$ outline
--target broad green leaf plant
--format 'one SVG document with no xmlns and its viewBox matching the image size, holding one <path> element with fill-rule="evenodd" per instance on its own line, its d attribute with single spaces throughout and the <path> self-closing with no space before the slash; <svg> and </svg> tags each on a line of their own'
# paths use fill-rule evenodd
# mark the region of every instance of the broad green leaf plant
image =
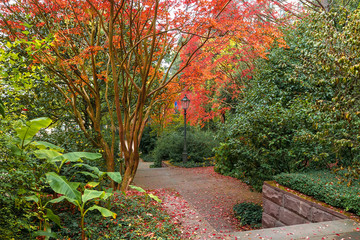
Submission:
<svg viewBox="0 0 360 240">
<path fill-rule="evenodd" d="M 101 154 L 97 153 L 79 152 L 61 153 L 65 150 L 48 142 L 37 141 L 33 141 L 34 136 L 38 133 L 41 128 L 46 128 L 52 123 L 51 119 L 45 117 L 31 120 L 24 123 L 20 121 L 15 129 L 16 134 L 14 138 L 9 138 L 9 146 L 15 156 L 20 157 L 24 162 L 30 155 L 34 155 L 39 159 L 46 160 L 45 164 L 49 164 L 53 166 L 56 172 L 50 172 L 46 173 L 46 181 L 55 192 L 64 196 L 49 201 L 45 203 L 43 201 L 43 193 L 34 191 L 35 194 L 25 197 L 25 200 L 34 202 L 38 210 L 36 214 L 40 221 L 39 226 L 39 231 L 35 232 L 33 236 L 44 236 L 48 240 L 51 236 L 56 238 L 56 234 L 52 233 L 50 228 L 49 219 L 60 226 L 60 220 L 47 205 L 50 203 L 56 203 L 65 199 L 77 206 L 81 214 L 81 221 L 80 225 L 82 230 L 82 239 L 85 239 L 84 218 L 88 211 L 97 210 L 105 217 L 111 216 L 116 217 L 116 214 L 105 208 L 99 206 L 95 204 L 90 207 L 86 206 L 91 202 L 95 202 L 95 200 L 106 200 L 113 194 L 104 191 L 90 190 L 86 188 L 96 187 L 99 183 L 95 182 L 84 183 L 68 181 L 65 177 L 59 175 L 62 167 L 65 163 L 74 162 L 82 162 L 83 158 L 94 160 L 101 158 Z M 121 177 L 120 173 L 111 173 L 101 172 L 98 168 L 85 164 L 88 169 L 94 170 L 98 177 L 104 175 L 108 175 L 117 182 L 121 182 Z M 77 189 L 84 189 L 82 192 Z"/>
<path fill-rule="evenodd" d="M 63 195 L 59 197 L 50 201 L 50 202 L 55 203 L 65 200 L 75 205 L 79 209 L 81 216 L 81 220 L 80 226 L 82 231 L 81 236 L 82 240 L 86 239 L 85 238 L 85 230 L 84 221 L 86 213 L 90 211 L 97 210 L 105 217 L 111 217 L 116 218 L 116 213 L 109 210 L 96 204 L 96 200 L 105 200 L 112 196 L 112 193 L 107 193 L 104 191 L 90 190 L 86 188 L 83 192 L 77 191 L 81 183 L 75 182 L 71 182 L 67 181 L 65 177 L 61 177 L 56 172 L 50 172 L 46 174 L 47 181 L 53 190 L 57 193 Z M 94 187 L 99 183 L 96 183 L 88 187 Z M 88 207 L 89 204 L 94 204 L 90 207 Z"/>
<path fill-rule="evenodd" d="M 20 121 L 16 123 L 17 127 L 15 127 L 15 131 L 16 133 L 14 137 L 10 136 L 9 135 L 8 141 L 8 145 L 14 155 L 19 157 L 23 160 L 25 160 L 27 151 L 31 145 L 33 138 L 38 132 L 41 128 L 47 128 L 51 123 L 51 119 L 44 117 L 43 118 L 39 118 L 35 119 L 25 122 Z"/>
<path fill-rule="evenodd" d="M 14 138 L 10 138 L 8 142 L 13 154 L 19 157 L 24 161 L 34 156 L 40 160 L 45 160 L 42 164 L 45 166 L 52 166 L 53 171 L 45 173 L 46 178 L 45 182 L 49 185 L 54 192 L 61 195 L 60 197 L 47 201 L 44 192 L 33 190 L 34 194 L 25 197 L 25 201 L 34 202 L 38 210 L 35 214 L 39 221 L 39 231 L 34 232 L 33 236 L 42 236 L 48 239 L 51 237 L 56 238 L 56 234 L 51 231 L 50 219 L 61 228 L 60 219 L 49 207 L 49 203 L 58 203 L 65 200 L 77 207 L 80 212 L 80 217 L 81 239 L 86 239 L 86 231 L 84 221 L 86 214 L 90 211 L 98 210 L 103 217 L 111 217 L 116 218 L 116 214 L 107 208 L 98 205 L 100 201 L 110 201 L 113 193 L 103 188 L 100 188 L 100 182 L 107 176 L 115 182 L 121 184 L 122 180 L 122 175 L 118 172 L 103 172 L 96 167 L 83 163 L 82 159 L 95 160 L 102 157 L 100 153 L 78 152 L 63 153 L 64 149 L 47 142 L 33 140 L 34 136 L 38 133 L 41 128 L 46 128 L 53 122 L 48 118 L 37 118 L 24 123 L 20 121 L 15 129 L 16 134 Z M 97 182 L 72 182 L 61 175 L 62 166 L 68 163 L 73 163 L 70 167 L 77 168 L 84 168 L 89 171 L 81 171 L 75 172 L 92 177 Z M 146 193 L 145 189 L 135 186 L 130 187 L 145 194 L 147 204 L 150 198 L 158 202 L 162 201 L 155 195 Z M 96 186 L 99 190 L 95 191 Z"/>
<path fill-rule="evenodd" d="M 152 199 L 159 203 L 161 203 L 161 199 L 159 199 L 156 195 L 149 193 L 148 193 L 142 188 L 138 186 L 130 185 L 129 186 L 129 187 L 139 192 L 145 193 L 144 194 L 146 199 L 146 203 L 147 205 L 150 201 L 150 199 Z"/>
</svg>

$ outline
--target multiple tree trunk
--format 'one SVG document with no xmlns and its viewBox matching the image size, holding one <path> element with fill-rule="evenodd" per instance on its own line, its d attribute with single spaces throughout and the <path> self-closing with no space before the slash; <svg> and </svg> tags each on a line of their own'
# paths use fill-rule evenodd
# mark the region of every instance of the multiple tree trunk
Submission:
<svg viewBox="0 0 360 240">
<path fill-rule="evenodd" d="M 19 47 L 34 57 L 34 64 L 44 65 L 44 73 L 51 78 L 51 82 L 63 96 L 66 104 L 70 104 L 75 119 L 81 129 L 94 146 L 101 149 L 106 163 L 107 171 L 118 171 L 115 167 L 117 128 L 121 154 L 124 159 L 123 183 L 119 189 L 126 190 L 134 177 L 139 163 L 139 145 L 146 121 L 151 116 L 153 107 L 160 102 L 159 95 L 163 93 L 170 82 L 177 80 L 177 76 L 193 59 L 196 52 L 217 32 L 208 23 L 210 19 L 216 19 L 231 0 L 217 0 L 191 3 L 178 1 L 114 0 L 57 0 L 15 0 L 0 2 L 0 29 L 9 41 L 20 39 Z M 174 69 L 176 60 L 182 50 L 195 35 L 201 39 L 184 61 L 180 68 Z M 170 63 L 164 66 L 164 59 L 170 59 Z M 176 17 L 171 16 L 170 9 L 176 12 Z M 111 126 L 104 130 L 104 125 Z"/>
</svg>

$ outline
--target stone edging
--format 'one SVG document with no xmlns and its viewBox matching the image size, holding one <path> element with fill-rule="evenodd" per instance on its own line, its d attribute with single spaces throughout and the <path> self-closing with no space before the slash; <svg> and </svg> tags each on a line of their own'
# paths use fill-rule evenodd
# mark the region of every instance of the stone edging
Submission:
<svg viewBox="0 0 360 240">
<path fill-rule="evenodd" d="M 292 193 L 283 190 L 265 182 L 263 186 L 263 210 L 262 224 L 263 228 L 267 228 L 285 226 L 308 223 L 312 223 L 344 219 L 348 219 L 349 217 L 319 204 L 300 197 Z"/>
</svg>

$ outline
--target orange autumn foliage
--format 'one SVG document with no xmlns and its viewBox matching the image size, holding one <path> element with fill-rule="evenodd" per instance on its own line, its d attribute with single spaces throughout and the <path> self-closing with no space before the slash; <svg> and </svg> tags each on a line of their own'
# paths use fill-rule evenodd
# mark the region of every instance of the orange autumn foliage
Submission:
<svg viewBox="0 0 360 240">
<path fill-rule="evenodd" d="M 116 171 L 114 162 L 115 142 L 115 135 L 118 129 L 122 156 L 125 163 L 122 171 L 124 175 L 121 189 L 125 190 L 135 175 L 139 160 L 139 145 L 145 124 L 154 110 L 162 111 L 161 106 L 179 90 L 171 84 L 178 80 L 181 72 L 193 61 L 196 54 L 206 43 L 209 39 L 213 39 L 219 30 L 214 27 L 231 0 L 60 0 L 1 0 L 0 5 L 0 25 L 1 37 L 11 41 L 18 39 L 22 40 L 21 49 L 28 52 L 36 59 L 33 63 L 43 65 L 45 73 L 49 75 L 51 82 L 64 97 L 64 101 L 71 105 L 74 117 L 87 138 L 97 147 L 102 149 L 108 172 Z M 182 65 L 178 68 L 173 67 L 180 54 L 196 38 L 200 39 L 191 51 L 187 50 L 187 56 L 182 58 Z M 105 119 L 108 123 L 108 128 L 102 127 Z M 84 124 L 85 120 L 90 121 L 90 127 Z"/>
<path fill-rule="evenodd" d="M 257 59 L 262 58 L 266 59 L 267 51 L 275 44 L 281 47 L 287 47 L 279 27 L 284 23 L 275 9 L 269 7 L 272 1 L 264 0 L 251 2 L 239 1 L 232 1 L 221 16 L 217 19 L 213 19 L 207 23 L 217 33 L 205 45 L 201 50 L 196 52 L 195 58 L 184 71 L 175 87 L 169 90 L 175 92 L 183 92 L 175 99 L 180 100 L 183 96 L 185 91 L 191 100 L 188 118 L 191 124 L 197 124 L 204 125 L 205 122 L 225 114 L 229 110 L 234 108 L 233 101 L 242 97 L 242 90 L 247 79 L 251 77 L 255 67 L 255 63 Z M 181 53 L 181 59 L 185 60 L 202 41 L 202 37 L 194 37 Z M 271 16 L 271 20 L 266 20 L 263 16 Z M 173 110 L 169 110 L 167 118 L 173 113 Z"/>
</svg>

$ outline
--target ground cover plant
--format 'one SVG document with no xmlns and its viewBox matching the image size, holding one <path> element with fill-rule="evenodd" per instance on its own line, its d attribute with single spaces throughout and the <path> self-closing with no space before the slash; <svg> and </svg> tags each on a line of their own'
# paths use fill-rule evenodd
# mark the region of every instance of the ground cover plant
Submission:
<svg viewBox="0 0 360 240">
<path fill-rule="evenodd" d="M 322 201 L 332 206 L 342 208 L 348 211 L 356 214 L 360 216 L 360 180 L 355 181 L 349 186 L 349 182 L 340 175 L 334 173 L 327 170 L 322 171 L 314 171 L 303 173 L 283 173 L 276 176 L 274 178 L 278 183 L 307 195 L 311 196 L 320 201 Z"/>
<path fill-rule="evenodd" d="M 244 203 L 239 203 L 235 205 L 234 205 L 233 209 L 235 217 L 240 220 L 240 224 L 243 226 L 245 225 L 249 225 L 256 228 L 261 226 L 262 217 L 262 213 L 263 211 L 261 206 L 257 204 L 250 202 L 242 202 Z"/>
<path fill-rule="evenodd" d="M 131 190 L 124 194 L 120 192 L 115 193 L 111 200 L 109 209 L 113 212 L 117 214 L 117 218 L 105 218 L 98 214 L 90 212 L 85 221 L 85 225 L 87 230 L 88 239 L 175 239 L 180 239 L 180 233 L 176 225 L 173 224 L 171 219 L 168 214 L 164 211 L 159 203 L 155 201 L 147 200 L 143 194 L 137 191 Z M 73 210 L 75 209 L 69 204 L 64 202 L 55 205 L 55 211 L 61 211 L 61 217 L 65 227 L 55 229 L 60 239 L 81 239 L 81 234 L 79 230 L 78 225 L 74 223 L 74 219 L 80 219 L 80 214 Z"/>
</svg>

